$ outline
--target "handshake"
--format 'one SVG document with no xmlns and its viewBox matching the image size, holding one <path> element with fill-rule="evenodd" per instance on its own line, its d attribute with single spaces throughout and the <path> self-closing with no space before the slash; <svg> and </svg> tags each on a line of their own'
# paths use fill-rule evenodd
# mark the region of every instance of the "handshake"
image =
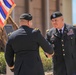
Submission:
<svg viewBox="0 0 76 75">
<path fill-rule="evenodd" d="M 51 54 L 44 52 L 46 53 L 44 53 L 46 57 L 51 58 L 54 54 L 54 52 Z"/>
</svg>

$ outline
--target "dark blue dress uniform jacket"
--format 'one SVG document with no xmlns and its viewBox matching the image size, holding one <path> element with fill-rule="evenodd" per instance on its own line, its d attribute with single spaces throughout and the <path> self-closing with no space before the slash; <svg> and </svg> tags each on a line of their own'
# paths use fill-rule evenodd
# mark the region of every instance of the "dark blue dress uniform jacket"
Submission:
<svg viewBox="0 0 76 75">
<path fill-rule="evenodd" d="M 15 65 L 14 71 L 14 75 L 44 75 L 43 67 L 41 61 L 39 54 L 39 46 L 41 46 L 45 52 L 50 53 L 48 54 L 52 54 L 53 52 L 53 47 L 52 49 L 51 44 L 46 41 L 41 34 L 39 30 L 36 30 L 23 25 L 24 26 L 22 26 L 17 30 L 12 33 L 9 37 L 8 41 L 6 45 L 5 58 L 7 63 L 10 67 L 14 65 Z M 14 53 L 15 55 L 15 63 L 14 60 Z"/>
<path fill-rule="evenodd" d="M 59 32 L 57 29 L 53 28 L 47 31 L 47 39 L 51 44 L 52 42 L 52 44 L 54 48 L 54 53 L 55 53 L 53 57 L 53 61 L 54 65 L 52 66 L 54 66 L 53 70 L 54 68 L 53 72 L 54 70 L 54 75 L 74 75 L 75 74 L 76 75 L 75 72 L 76 74 L 76 28 L 72 27 L 73 26 L 67 25 L 65 23 L 63 33 L 61 38 Z"/>
</svg>

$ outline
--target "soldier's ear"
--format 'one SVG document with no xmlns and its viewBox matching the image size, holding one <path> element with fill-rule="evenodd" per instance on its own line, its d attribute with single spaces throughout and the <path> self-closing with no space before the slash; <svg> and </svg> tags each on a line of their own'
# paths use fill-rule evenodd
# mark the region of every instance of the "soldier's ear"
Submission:
<svg viewBox="0 0 76 75">
<path fill-rule="evenodd" d="M 64 18 L 62 16 L 62 21 L 64 21 Z"/>
<path fill-rule="evenodd" d="M 28 21 L 28 25 L 30 25 L 30 21 Z"/>
</svg>

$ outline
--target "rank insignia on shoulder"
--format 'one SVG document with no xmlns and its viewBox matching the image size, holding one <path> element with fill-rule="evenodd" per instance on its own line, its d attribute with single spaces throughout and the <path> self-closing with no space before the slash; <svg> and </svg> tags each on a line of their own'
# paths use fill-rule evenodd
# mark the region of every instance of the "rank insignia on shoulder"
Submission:
<svg viewBox="0 0 76 75">
<path fill-rule="evenodd" d="M 34 28 L 33 31 L 34 32 L 40 31 L 39 28 Z"/>
<path fill-rule="evenodd" d="M 10 36 L 12 32 L 11 32 L 7 34 L 9 35 L 7 36 Z"/>
<path fill-rule="evenodd" d="M 39 28 L 35 28 L 34 30 L 39 30 Z"/>
<path fill-rule="evenodd" d="M 49 29 L 47 29 L 46 32 L 49 32 Z"/>
</svg>

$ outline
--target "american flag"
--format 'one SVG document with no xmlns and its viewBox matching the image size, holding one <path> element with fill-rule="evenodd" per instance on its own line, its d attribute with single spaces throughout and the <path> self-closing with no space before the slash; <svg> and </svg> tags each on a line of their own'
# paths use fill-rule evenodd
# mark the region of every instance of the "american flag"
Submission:
<svg viewBox="0 0 76 75">
<path fill-rule="evenodd" d="M 3 28 L 6 23 L 6 21 L 11 13 L 16 4 L 15 4 L 13 0 L 0 0 L 0 27 Z"/>
</svg>

